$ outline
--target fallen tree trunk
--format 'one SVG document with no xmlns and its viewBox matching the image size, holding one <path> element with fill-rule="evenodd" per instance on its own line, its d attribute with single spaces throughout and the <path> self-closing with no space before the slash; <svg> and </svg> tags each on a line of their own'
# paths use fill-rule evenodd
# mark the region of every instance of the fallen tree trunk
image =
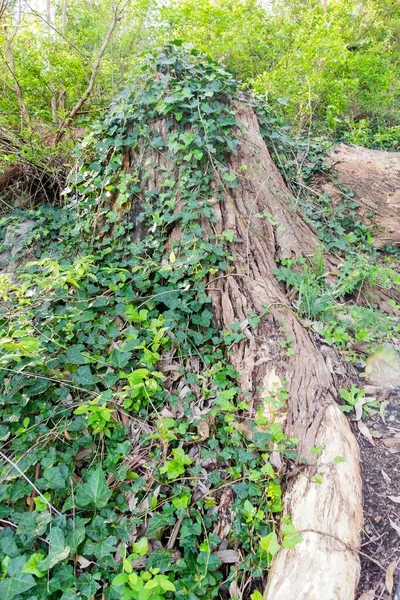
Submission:
<svg viewBox="0 0 400 600">
<path fill-rule="evenodd" d="M 248 328 L 245 338 L 232 347 L 230 359 L 239 376 L 243 397 L 250 395 L 253 408 L 263 406 L 270 419 L 282 423 L 288 436 L 299 438 L 299 459 L 297 468 L 289 474 L 284 505 L 303 540 L 292 549 L 282 548 L 273 561 L 265 594 L 267 600 L 353 600 L 360 572 L 358 552 L 362 519 L 361 488 L 358 448 L 347 421 L 336 403 L 337 387 L 332 369 L 312 337 L 295 316 L 287 301 L 284 290 L 275 279 L 274 271 L 280 258 L 312 257 L 319 242 L 316 235 L 292 204 L 292 198 L 270 156 L 261 135 L 256 115 L 247 104 L 235 103 L 239 145 L 236 153 L 229 154 L 229 165 L 241 184 L 235 189 L 225 189 L 224 201 L 214 200 L 215 230 L 205 221 L 202 229 L 210 235 L 233 230 L 236 240 L 229 245 L 234 267 L 225 274 L 209 278 L 207 287 L 219 328 L 224 330 L 236 319 L 245 325 L 249 312 L 263 315 L 255 336 Z M 134 209 L 135 215 L 142 210 L 154 189 L 161 189 L 166 176 L 176 179 L 179 173 L 166 152 L 156 150 L 149 145 L 138 151 L 124 150 L 124 171 L 133 171 L 138 163 L 151 166 L 151 176 L 142 182 L 141 196 Z M 279 390 L 285 388 L 289 396 L 286 405 L 275 410 L 265 399 L 274 398 Z M 165 140 L 170 127 L 166 119 L 153 123 L 153 133 Z M 175 227 L 170 236 L 169 248 L 180 239 L 180 227 Z M 134 234 L 136 240 L 144 235 L 138 224 Z M 215 186 L 223 184 L 215 168 Z M 290 340 L 291 354 L 284 350 L 285 340 Z"/>
<path fill-rule="evenodd" d="M 351 202 L 356 203 L 355 218 L 369 226 L 374 231 L 374 244 L 378 249 L 388 244 L 395 245 L 400 245 L 400 153 L 374 150 L 343 143 L 333 149 L 325 163 L 329 170 L 327 175 L 320 173 L 314 180 L 313 186 L 317 192 L 329 194 L 332 203 L 340 204 L 346 196 L 349 189 L 352 193 Z"/>
<path fill-rule="evenodd" d="M 262 140 L 255 114 L 246 107 L 242 107 L 237 116 L 242 135 L 238 155 L 230 158 L 232 167 L 238 174 L 241 163 L 248 165 L 248 171 L 241 179 L 241 187 L 217 207 L 219 227 L 232 228 L 245 243 L 233 245 L 231 249 L 238 274 L 216 282 L 218 291 L 212 293 L 213 304 L 220 323 L 225 328 L 235 317 L 242 321 L 249 309 L 259 313 L 266 304 L 271 309 L 263 322 L 261 338 L 244 341 L 234 348 L 232 358 L 234 366 L 241 374 L 242 390 L 253 393 L 255 402 L 272 393 L 274 385 L 282 385 L 286 380 L 289 397 L 287 407 L 273 418 L 284 421 L 287 434 L 300 439 L 300 456 L 310 463 L 289 482 L 285 497 L 285 508 L 304 539 L 291 550 L 281 549 L 272 566 L 265 595 L 270 600 L 353 599 L 359 575 L 359 562 L 356 550 L 359 546 L 362 515 L 358 449 L 348 423 L 335 402 L 336 392 L 333 374 L 309 333 L 304 329 L 287 305 L 285 295 L 274 279 L 273 273 L 277 259 L 313 255 L 318 241 L 300 216 L 291 206 L 291 198 Z M 290 358 L 286 357 L 279 343 L 282 338 L 291 338 L 294 353 Z M 276 226 L 265 220 L 256 219 L 255 214 L 265 212 L 272 213 Z M 309 452 L 315 447 L 323 447 L 322 454 L 318 457 Z M 337 456 L 345 457 L 343 464 L 334 462 Z M 316 482 L 321 472 L 325 473 L 320 484 Z"/>
</svg>

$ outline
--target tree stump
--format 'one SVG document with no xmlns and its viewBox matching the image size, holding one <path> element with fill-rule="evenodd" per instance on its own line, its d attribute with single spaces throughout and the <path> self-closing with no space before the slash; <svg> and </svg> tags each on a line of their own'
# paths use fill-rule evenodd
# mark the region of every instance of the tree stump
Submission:
<svg viewBox="0 0 400 600">
<path fill-rule="evenodd" d="M 284 502 L 285 509 L 303 540 L 292 549 L 282 548 L 275 557 L 269 574 L 265 597 L 270 600 L 350 600 L 354 598 L 360 570 L 358 552 L 362 519 L 361 484 L 358 447 L 347 420 L 336 403 L 337 386 L 332 368 L 310 333 L 303 326 L 290 308 L 283 288 L 273 276 L 279 259 L 314 256 L 318 242 L 316 235 L 293 204 L 293 200 L 270 156 L 261 134 L 256 114 L 247 104 L 235 101 L 237 131 L 240 142 L 236 154 L 229 154 L 229 166 L 236 173 L 240 186 L 234 189 L 225 189 L 224 201 L 214 200 L 217 233 L 227 230 L 234 231 L 236 240 L 229 244 L 234 268 L 224 275 L 217 274 L 206 283 L 219 329 L 224 329 L 236 319 L 244 323 L 250 310 L 264 315 L 255 336 L 248 330 L 244 339 L 232 347 L 231 362 L 240 375 L 240 383 L 243 394 L 251 395 L 253 407 L 262 404 L 264 398 L 285 387 L 289 395 L 286 406 L 277 410 L 269 408 L 269 418 L 283 424 L 288 436 L 299 438 L 299 460 L 297 468 L 289 477 Z M 162 173 L 177 177 L 176 169 L 166 154 L 148 146 L 135 153 L 125 149 L 124 168 L 129 172 L 137 162 L 151 169 L 151 175 L 142 185 L 140 197 L 134 209 L 135 216 L 144 205 L 149 191 L 160 186 Z M 154 134 L 166 138 L 166 119 L 154 123 Z M 293 353 L 288 357 L 280 341 L 290 338 Z M 180 227 L 175 227 L 170 236 L 170 246 L 180 238 Z M 204 221 L 202 229 L 212 235 L 212 226 Z M 137 226 L 134 236 L 137 240 L 144 234 Z M 267 214 L 270 218 L 256 218 L 261 213 Z M 321 454 L 311 452 L 321 446 Z M 221 183 L 215 170 L 216 185 Z"/>
</svg>

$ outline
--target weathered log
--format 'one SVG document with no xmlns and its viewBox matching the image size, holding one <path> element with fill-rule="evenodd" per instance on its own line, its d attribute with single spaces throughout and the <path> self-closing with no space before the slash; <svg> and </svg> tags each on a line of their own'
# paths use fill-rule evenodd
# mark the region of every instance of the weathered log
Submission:
<svg viewBox="0 0 400 600">
<path fill-rule="evenodd" d="M 315 178 L 313 186 L 317 191 L 329 194 L 334 203 L 341 202 L 346 191 L 341 191 L 340 186 L 350 189 L 355 195 L 351 198 L 357 205 L 355 212 L 356 218 L 371 227 L 374 233 L 374 243 L 377 248 L 381 248 L 387 244 L 400 245 L 400 153 L 372 150 L 349 144 L 341 144 L 331 152 L 326 161 L 329 171 L 327 175 L 320 174 Z"/>
<path fill-rule="evenodd" d="M 281 549 L 272 566 L 265 595 L 268 600 L 353 599 L 359 573 L 359 559 L 354 549 L 358 548 L 362 517 L 361 488 L 357 446 L 348 423 L 335 402 L 336 391 L 330 370 L 314 341 L 287 306 L 285 296 L 273 277 L 277 258 L 312 255 L 319 241 L 291 205 L 292 200 L 262 140 L 255 114 L 244 106 L 237 116 L 242 129 L 241 144 L 238 155 L 231 157 L 231 166 L 238 174 L 241 163 L 248 165 L 247 173 L 241 177 L 241 188 L 234 190 L 217 208 L 221 228 L 233 229 L 244 243 L 231 246 L 237 273 L 215 282 L 219 291 L 212 292 L 213 305 L 221 325 L 225 327 L 236 318 L 243 320 L 250 309 L 260 313 L 265 305 L 270 307 L 257 339 L 244 340 L 233 349 L 232 360 L 241 377 L 242 389 L 253 393 L 256 400 L 268 395 L 278 379 L 285 382 L 290 396 L 285 414 L 275 418 L 285 418 L 287 434 L 300 439 L 300 455 L 311 463 L 289 483 L 285 498 L 285 509 L 291 516 L 296 529 L 302 532 L 304 540 L 292 550 Z M 287 358 L 278 343 L 283 338 L 293 338 L 294 356 Z M 256 213 L 270 212 L 278 225 L 274 228 L 268 220 L 255 218 Z M 310 455 L 310 449 L 317 446 L 324 447 L 321 456 Z M 320 471 L 325 473 L 319 485 L 313 479 Z M 334 461 L 339 455 L 346 459 L 342 464 Z"/>
</svg>

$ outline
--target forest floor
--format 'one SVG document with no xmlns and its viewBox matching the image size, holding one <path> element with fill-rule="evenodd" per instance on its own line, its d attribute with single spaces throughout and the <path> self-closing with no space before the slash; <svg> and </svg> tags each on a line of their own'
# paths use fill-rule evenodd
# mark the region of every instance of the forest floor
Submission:
<svg viewBox="0 0 400 600">
<path fill-rule="evenodd" d="M 364 502 L 364 521 L 361 562 L 362 567 L 359 587 L 360 599 L 368 600 L 373 598 L 387 600 L 400 598 L 400 584 L 398 574 L 398 569 L 400 562 L 400 439 L 400 392 L 394 392 L 383 402 L 387 403 L 382 414 L 376 413 L 367 419 L 366 424 L 372 436 L 373 444 L 358 432 L 357 436 L 360 447 Z M 388 588 L 392 588 L 392 594 L 388 593 Z"/>
</svg>

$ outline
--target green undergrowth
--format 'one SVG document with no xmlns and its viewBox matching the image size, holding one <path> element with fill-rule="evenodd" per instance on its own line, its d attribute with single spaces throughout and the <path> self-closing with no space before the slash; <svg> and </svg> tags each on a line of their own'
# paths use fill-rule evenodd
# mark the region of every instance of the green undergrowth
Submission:
<svg viewBox="0 0 400 600">
<path fill-rule="evenodd" d="M 261 598 L 268 566 L 281 545 L 291 549 L 301 538 L 282 509 L 282 477 L 275 453 L 286 463 L 296 459 L 297 439 L 288 439 L 277 424 L 270 425 L 260 404 L 255 418 L 249 419 L 251 399 L 241 393 L 237 375 L 229 361 L 230 348 L 245 336 L 241 322 L 219 332 L 212 312 L 206 279 L 225 274 L 233 262 L 228 249 L 235 233 L 205 234 L 202 223 L 207 222 L 213 230 L 215 198 L 222 203 L 227 189 L 240 185 L 227 165 L 228 153 L 236 153 L 235 112 L 229 100 L 241 96 L 236 82 L 219 65 L 185 48 L 169 47 L 160 54 L 147 56 L 126 90 L 115 100 L 104 120 L 94 126 L 77 151 L 77 168 L 71 175 L 63 207 L 42 206 L 28 211 L 14 211 L 0 220 L 0 240 L 17 224 L 30 219 L 34 224 L 15 258 L 14 273 L 0 273 L 0 387 L 1 421 L 0 592 L 3 600 L 150 599 Z M 260 107 L 259 120 L 266 142 L 301 207 L 318 231 L 324 248 L 343 257 L 339 273 L 332 280 L 320 256 L 309 262 L 281 262 L 275 276 L 295 293 L 298 315 L 353 360 L 353 345 L 360 342 L 372 347 L 398 332 L 397 320 L 373 308 L 374 288 L 399 286 L 394 254 L 385 269 L 372 246 L 372 234 L 355 220 L 349 193 L 341 206 L 332 209 L 327 198 L 315 198 L 303 193 L 325 154 L 324 141 L 293 140 L 284 124 Z M 173 168 L 158 171 L 158 183 L 152 185 L 154 164 L 144 161 L 145 148 L 165 154 Z M 263 401 L 279 406 L 288 399 L 284 387 Z M 248 326 L 256 331 L 261 315 L 248 314 Z M 133 166 L 125 172 L 123 154 L 130 148 Z M 177 225 L 181 236 L 170 245 L 170 234 Z M 167 125 L 164 138 L 156 128 L 162 118 Z M 136 201 L 146 198 L 140 214 Z M 289 339 L 280 343 L 292 353 Z M 372 303 L 356 303 L 361 296 Z"/>
<path fill-rule="evenodd" d="M 225 189 L 239 185 L 227 166 L 227 152 L 236 152 L 235 113 L 227 99 L 237 96 L 237 83 L 215 63 L 184 50 L 169 48 L 158 56 L 148 56 L 141 72 L 116 100 L 104 120 L 93 128 L 78 152 L 78 169 L 72 174 L 65 206 L 14 213 L 0 222 L 0 235 L 16 222 L 29 218 L 35 221 L 28 244 L 29 251 L 13 274 L 0 274 L 1 316 L 1 420 L 0 594 L 3 600 L 101 598 L 114 599 L 211 598 L 260 597 L 268 564 L 281 546 L 292 547 L 300 539 L 288 517 L 282 514 L 281 479 L 271 461 L 271 451 L 279 452 L 284 461 L 295 459 L 297 439 L 287 439 L 279 425 L 269 425 L 260 406 L 256 418 L 249 421 L 249 399 L 240 393 L 237 374 L 229 363 L 230 347 L 244 336 L 238 322 L 226 331 L 218 331 L 210 307 L 205 277 L 226 271 L 231 260 L 227 245 L 234 232 L 205 237 L 201 219 L 213 222 L 212 197 L 223 201 Z M 145 189 L 153 167 L 139 160 L 145 145 L 167 154 L 175 169 L 161 172 L 158 188 L 149 186 L 140 220 L 145 234 L 140 242 L 132 243 L 133 207 L 138 194 Z M 137 157 L 129 174 L 123 170 L 123 150 L 129 146 Z M 182 239 L 167 247 L 167 239 L 175 225 L 180 225 Z M 155 124 L 166 117 L 166 140 L 156 133 Z M 283 401 L 284 389 L 275 397 L 264 401 Z M 259 315 L 249 315 L 250 322 L 256 329 Z"/>
<path fill-rule="evenodd" d="M 358 214 L 359 205 L 355 200 L 353 191 L 336 180 L 324 162 L 331 146 L 324 138 L 293 137 L 288 128 L 276 115 L 258 110 L 261 131 L 273 158 L 293 196 L 292 209 L 300 209 L 305 219 L 315 230 L 321 243 L 320 249 L 315 256 L 309 259 L 287 259 L 280 262 L 275 272 L 276 279 L 285 284 L 297 313 L 303 322 L 330 344 L 336 347 L 348 361 L 355 363 L 361 368 L 365 366 L 365 359 L 387 342 L 397 342 L 400 336 L 399 303 L 400 285 L 399 248 L 387 246 L 378 251 L 374 246 L 374 231 L 361 221 Z M 321 174 L 332 181 L 341 193 L 341 201 L 332 201 L 329 194 L 316 192 L 313 178 Z M 335 256 L 339 263 L 332 273 L 327 270 L 323 255 L 327 252 Z M 388 311 L 379 308 L 379 295 L 382 291 L 386 295 Z M 372 211 L 368 216 L 373 221 L 374 216 Z"/>
<path fill-rule="evenodd" d="M 310 261 L 302 260 L 284 260 L 274 273 L 278 281 L 284 282 L 289 291 L 296 292 L 295 301 L 296 309 L 305 322 L 321 335 L 326 340 L 340 350 L 349 361 L 363 363 L 362 356 L 371 354 L 383 343 L 398 339 L 400 335 L 399 304 L 393 299 L 388 299 L 388 305 L 392 310 L 391 314 L 377 308 L 376 295 L 378 290 L 389 292 L 393 290 L 400 292 L 400 279 L 397 262 L 392 258 L 390 264 L 385 264 L 379 256 L 374 257 L 366 252 L 354 251 L 342 262 L 333 275 L 326 268 L 322 253 Z"/>
</svg>

